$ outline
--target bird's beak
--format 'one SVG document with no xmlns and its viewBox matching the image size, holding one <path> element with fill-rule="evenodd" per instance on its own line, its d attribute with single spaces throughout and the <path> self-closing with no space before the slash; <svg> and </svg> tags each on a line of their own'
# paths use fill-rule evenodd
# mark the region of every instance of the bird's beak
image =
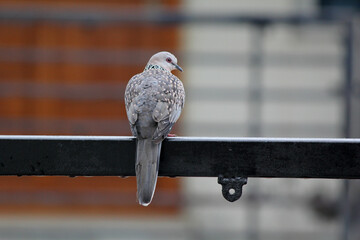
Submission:
<svg viewBox="0 0 360 240">
<path fill-rule="evenodd" d="M 172 63 L 175 67 L 177 69 L 182 72 L 183 72 L 183 69 L 178 65 L 174 63 Z"/>
</svg>

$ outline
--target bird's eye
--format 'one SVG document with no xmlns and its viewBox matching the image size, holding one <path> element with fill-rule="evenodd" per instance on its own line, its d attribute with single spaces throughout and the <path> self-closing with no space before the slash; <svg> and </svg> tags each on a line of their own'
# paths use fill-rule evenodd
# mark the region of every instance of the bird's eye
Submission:
<svg viewBox="0 0 360 240">
<path fill-rule="evenodd" d="M 170 63 L 171 62 L 172 62 L 171 58 L 166 58 L 166 61 Z"/>
</svg>

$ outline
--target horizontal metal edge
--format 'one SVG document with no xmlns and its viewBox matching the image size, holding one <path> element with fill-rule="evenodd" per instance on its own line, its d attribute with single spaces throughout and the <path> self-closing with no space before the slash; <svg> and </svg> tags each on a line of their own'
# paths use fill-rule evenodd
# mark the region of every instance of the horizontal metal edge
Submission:
<svg viewBox="0 0 360 240">
<path fill-rule="evenodd" d="M 100 140 L 113 141 L 130 141 L 134 140 L 134 137 L 128 136 L 83 136 L 63 135 L 0 135 L 0 140 L 57 140 L 61 141 L 65 140 L 80 141 L 78 140 L 85 141 L 92 141 L 96 140 L 96 141 Z"/>
<path fill-rule="evenodd" d="M 3 6 L 0 10 L 0 20 L 5 20 L 36 21 L 40 20 L 57 21 L 71 21 L 92 23 L 107 22 L 132 23 L 148 23 L 148 22 L 165 24 L 208 23 L 249 23 L 261 25 L 275 23 L 301 24 L 310 23 L 320 23 L 324 24 L 336 21 L 345 21 L 349 19 L 352 14 L 347 14 L 343 12 L 336 13 L 329 11 L 323 11 L 316 15 L 302 14 L 285 15 L 281 16 L 277 15 L 267 15 L 269 16 L 260 15 L 232 14 L 234 15 L 187 14 L 177 11 L 140 11 L 132 9 L 125 9 L 115 8 L 111 11 L 91 8 L 77 10 L 72 8 L 72 12 L 65 8 L 48 8 L 44 9 L 38 8 L 36 6 L 14 7 L 9 7 Z"/>
<path fill-rule="evenodd" d="M 165 142 L 217 142 L 289 142 L 293 143 L 295 142 L 334 143 L 360 143 L 360 138 L 276 138 L 254 137 L 199 137 L 169 137 L 165 139 Z M 68 135 L 0 135 L 0 140 L 55 140 L 92 141 L 96 140 L 119 141 L 135 141 L 135 137 L 131 136 L 88 136 L 84 135 L 80 136 Z"/>
</svg>

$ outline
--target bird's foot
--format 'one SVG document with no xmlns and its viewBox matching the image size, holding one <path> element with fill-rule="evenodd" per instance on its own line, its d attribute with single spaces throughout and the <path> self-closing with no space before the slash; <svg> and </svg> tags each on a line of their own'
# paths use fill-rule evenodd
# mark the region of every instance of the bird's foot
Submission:
<svg viewBox="0 0 360 240">
<path fill-rule="evenodd" d="M 177 135 L 175 134 L 170 134 L 170 133 L 166 136 L 169 137 L 177 137 Z"/>
</svg>

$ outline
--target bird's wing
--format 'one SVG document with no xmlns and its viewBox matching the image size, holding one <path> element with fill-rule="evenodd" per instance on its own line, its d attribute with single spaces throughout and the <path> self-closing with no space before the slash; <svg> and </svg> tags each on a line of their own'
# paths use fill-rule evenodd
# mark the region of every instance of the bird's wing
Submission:
<svg viewBox="0 0 360 240">
<path fill-rule="evenodd" d="M 142 76 L 141 74 L 137 74 L 130 79 L 126 87 L 125 94 L 125 106 L 127 115 L 130 125 L 132 133 L 136 138 L 137 135 L 137 131 L 135 125 L 136 122 L 138 118 L 138 113 L 136 105 L 134 101 L 134 99 L 139 93 L 138 89 L 137 89 L 140 84 L 142 80 Z"/>
<path fill-rule="evenodd" d="M 172 126 L 173 126 L 180 116 L 183 107 L 185 102 L 185 93 L 184 88 L 182 83 L 176 76 L 171 74 L 167 74 L 164 78 L 159 81 L 159 85 L 160 93 L 157 97 L 157 104 L 153 112 L 153 117 L 154 121 L 158 123 L 157 127 L 154 133 L 153 138 L 154 142 L 159 142 L 163 140 L 171 130 Z"/>
</svg>

